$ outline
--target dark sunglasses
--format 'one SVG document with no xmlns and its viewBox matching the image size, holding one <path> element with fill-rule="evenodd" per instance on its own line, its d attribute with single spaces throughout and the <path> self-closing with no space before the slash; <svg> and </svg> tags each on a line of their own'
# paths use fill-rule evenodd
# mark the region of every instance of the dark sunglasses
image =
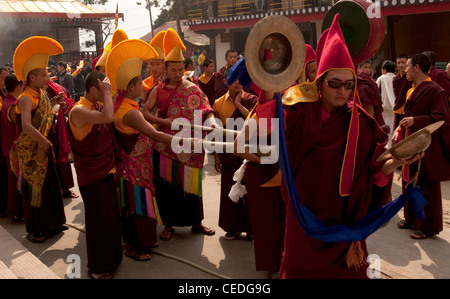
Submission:
<svg viewBox="0 0 450 299">
<path fill-rule="evenodd" d="M 325 79 L 323 80 L 327 82 L 328 87 L 335 89 L 340 89 L 343 85 L 345 89 L 350 90 L 354 88 L 355 87 L 355 83 L 354 81 L 348 82 L 343 82 L 339 80 L 329 80 Z"/>
</svg>

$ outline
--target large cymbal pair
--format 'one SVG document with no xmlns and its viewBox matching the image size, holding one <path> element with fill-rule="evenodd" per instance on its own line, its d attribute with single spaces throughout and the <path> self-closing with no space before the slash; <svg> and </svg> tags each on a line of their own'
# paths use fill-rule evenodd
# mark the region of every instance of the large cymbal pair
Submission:
<svg viewBox="0 0 450 299">
<path fill-rule="evenodd" d="M 264 18 L 257 22 L 250 32 L 245 49 L 246 68 L 253 82 L 263 90 L 275 92 L 287 90 L 298 78 L 304 65 L 305 54 L 305 43 L 302 33 L 297 25 L 287 17 L 279 15 L 272 15 Z M 357 64 L 372 57 L 382 45 L 385 34 L 384 18 L 379 14 L 373 13 L 377 8 L 375 2 L 364 0 L 340 0 L 327 13 L 323 21 L 322 32 L 330 27 L 335 15 L 340 14 L 339 23 L 354 64 Z"/>
</svg>

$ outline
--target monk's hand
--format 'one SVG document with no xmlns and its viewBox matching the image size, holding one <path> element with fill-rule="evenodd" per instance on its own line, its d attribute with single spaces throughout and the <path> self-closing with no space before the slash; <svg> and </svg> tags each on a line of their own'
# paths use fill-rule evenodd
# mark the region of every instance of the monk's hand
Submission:
<svg viewBox="0 0 450 299">
<path fill-rule="evenodd" d="M 410 127 L 414 125 L 414 118 L 412 117 L 406 117 L 402 119 L 399 124 L 401 126 L 404 128 L 406 128 Z"/>
<path fill-rule="evenodd" d="M 64 97 L 62 95 L 58 95 L 54 97 L 53 97 L 50 102 L 52 107 L 53 107 L 58 104 L 61 103 L 65 102 Z"/>
<path fill-rule="evenodd" d="M 241 104 L 242 100 L 242 92 L 239 92 L 235 99 L 235 105 L 238 106 L 236 105 Z"/>
<path fill-rule="evenodd" d="M 414 163 L 423 158 L 424 154 L 425 153 L 418 153 L 413 157 L 409 159 L 401 158 L 399 159 L 391 155 L 385 162 L 382 168 L 383 173 L 388 176 L 389 175 L 396 169 L 401 166 L 406 165 L 408 165 Z"/>
<path fill-rule="evenodd" d="M 393 135 L 391 139 L 392 141 L 392 145 L 395 145 L 398 141 L 398 136 L 399 132 L 398 130 L 394 130 Z"/>
<path fill-rule="evenodd" d="M 110 81 L 108 77 L 105 77 L 103 81 L 101 82 L 98 78 L 98 81 L 99 89 L 104 93 L 110 94 L 111 92 L 112 87 Z"/>
<path fill-rule="evenodd" d="M 161 120 L 161 125 L 166 126 L 170 128 L 171 128 L 173 121 L 173 120 L 169 118 L 166 118 Z"/>
<path fill-rule="evenodd" d="M 416 162 L 424 157 L 425 153 L 423 152 L 417 154 L 411 158 L 410 159 L 406 159 L 404 158 L 398 159 L 393 156 L 391 158 L 394 162 L 394 163 L 398 164 L 398 166 L 408 165 Z"/>
</svg>

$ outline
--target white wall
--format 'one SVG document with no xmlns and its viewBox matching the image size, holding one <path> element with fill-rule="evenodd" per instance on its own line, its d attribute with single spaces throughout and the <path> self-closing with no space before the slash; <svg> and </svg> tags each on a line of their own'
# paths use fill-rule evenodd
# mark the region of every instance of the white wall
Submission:
<svg viewBox="0 0 450 299">
<path fill-rule="evenodd" d="M 220 70 L 226 64 L 225 57 L 226 51 L 230 49 L 231 45 L 230 42 L 222 43 L 221 42 L 221 38 L 220 34 L 215 37 L 216 49 L 216 71 Z M 229 33 L 229 29 L 227 29 L 225 33 Z"/>
</svg>

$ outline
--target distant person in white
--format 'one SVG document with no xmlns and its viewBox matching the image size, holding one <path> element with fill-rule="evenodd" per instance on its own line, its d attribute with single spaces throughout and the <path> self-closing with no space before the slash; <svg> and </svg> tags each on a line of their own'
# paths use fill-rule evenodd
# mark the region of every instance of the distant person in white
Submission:
<svg viewBox="0 0 450 299">
<path fill-rule="evenodd" d="M 393 79 L 395 75 L 395 64 L 391 61 L 387 60 L 383 62 L 381 68 L 382 74 L 376 81 L 377 85 L 380 90 L 383 107 L 383 112 L 382 114 L 385 122 L 390 128 L 388 147 L 392 146 L 391 145 L 391 140 L 393 129 L 394 120 L 394 116 L 393 109 L 395 101 L 395 95 L 393 89 Z"/>
</svg>

